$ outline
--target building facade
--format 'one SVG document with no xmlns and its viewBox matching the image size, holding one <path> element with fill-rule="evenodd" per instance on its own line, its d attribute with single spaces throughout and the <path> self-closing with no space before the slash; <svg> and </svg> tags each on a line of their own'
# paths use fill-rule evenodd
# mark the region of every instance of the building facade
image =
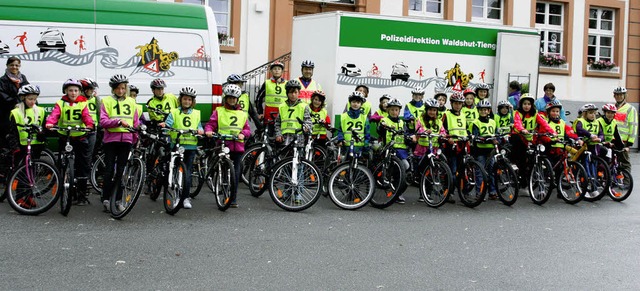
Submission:
<svg viewBox="0 0 640 291">
<path fill-rule="evenodd" d="M 541 36 L 540 50 L 541 58 L 540 72 L 537 90 L 530 89 L 542 96 L 542 86 L 547 83 L 555 83 L 556 95 L 571 108 L 588 101 L 598 103 L 613 102 L 612 88 L 625 85 L 629 90 L 629 102 L 638 103 L 640 95 L 640 1 L 624 0 L 413 0 L 351 0 L 329 1 L 293 0 L 174 0 L 212 6 L 216 12 L 221 40 L 223 74 L 244 73 L 291 51 L 292 19 L 296 16 L 340 10 L 404 17 L 425 18 L 432 20 L 476 23 L 539 29 Z M 289 71 L 293 77 L 299 74 L 298 65 L 294 64 Z M 319 65 L 318 70 L 324 69 Z"/>
</svg>

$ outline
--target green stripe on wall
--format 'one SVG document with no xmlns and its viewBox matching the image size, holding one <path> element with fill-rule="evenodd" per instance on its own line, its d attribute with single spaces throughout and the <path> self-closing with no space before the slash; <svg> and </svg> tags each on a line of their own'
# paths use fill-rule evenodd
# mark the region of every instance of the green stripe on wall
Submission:
<svg viewBox="0 0 640 291">
<path fill-rule="evenodd" d="M 179 28 L 196 29 L 208 29 L 204 7 L 199 5 L 167 3 L 148 1 L 95 0 L 96 11 L 94 20 L 94 2 L 85 0 L 66 0 L 62 1 L 54 0 L 0 0 L 0 20 L 14 20 L 48 22 L 81 23 L 89 24 L 124 25 Z"/>
</svg>

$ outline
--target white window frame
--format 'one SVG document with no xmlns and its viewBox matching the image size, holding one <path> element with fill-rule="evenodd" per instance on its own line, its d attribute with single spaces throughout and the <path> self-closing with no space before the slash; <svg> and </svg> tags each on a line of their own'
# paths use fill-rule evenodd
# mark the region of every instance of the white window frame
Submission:
<svg viewBox="0 0 640 291">
<path fill-rule="evenodd" d="M 615 45 L 616 39 L 615 30 L 616 18 L 615 9 L 596 7 L 589 7 L 589 17 L 587 21 L 586 25 L 589 26 L 589 22 L 594 18 L 591 18 L 591 10 L 593 9 L 597 10 L 596 23 L 596 29 L 590 28 L 588 29 L 588 33 L 586 41 L 587 49 L 587 62 L 589 62 L 589 58 L 594 58 L 593 61 L 598 61 L 601 59 L 600 50 L 603 47 L 600 45 L 601 37 L 611 37 L 611 45 L 610 50 L 611 54 L 609 58 L 610 61 L 615 63 L 617 61 L 614 59 L 615 53 Z M 612 17 L 611 22 L 611 30 L 605 30 L 601 29 L 602 21 L 601 17 L 604 10 L 611 12 Z M 595 45 L 596 49 L 595 56 L 588 54 L 589 40 L 590 36 L 596 36 L 596 41 Z"/>
<path fill-rule="evenodd" d="M 499 0 L 500 4 L 500 15 L 499 19 L 496 19 L 488 18 L 488 13 L 489 9 L 497 9 L 495 8 L 490 8 L 488 5 L 488 1 L 492 1 L 490 0 L 482 0 L 483 2 L 482 6 L 480 6 L 474 5 L 473 0 L 472 0 L 470 10 L 471 8 L 472 21 L 475 22 L 481 22 L 498 23 L 503 24 L 505 5 L 505 1 L 503 0 Z M 482 7 L 483 13 L 482 17 L 474 16 L 473 13 L 473 8 L 476 7 Z"/>
<path fill-rule="evenodd" d="M 444 14 L 443 15 L 444 7 L 444 1 L 446 0 L 421 0 L 422 5 L 421 7 L 421 11 L 413 10 L 409 6 L 409 15 L 414 16 L 418 16 L 434 18 L 438 18 L 442 19 Z M 427 3 L 427 2 L 436 3 L 440 4 L 440 11 L 442 12 L 438 13 L 430 12 L 426 11 Z M 410 1 L 408 5 L 411 5 Z"/>
<path fill-rule="evenodd" d="M 226 27 L 226 35 L 229 37 L 236 37 L 231 35 L 232 31 L 231 30 L 232 4 L 231 0 L 226 0 L 228 4 L 228 6 L 227 4 L 228 10 L 225 12 L 220 11 L 216 11 L 210 4 L 210 2 L 215 0 L 204 0 L 206 5 L 212 8 L 214 15 L 221 14 L 225 14 L 226 12 L 227 18 L 227 23 L 224 25 L 220 25 L 220 23 L 217 23 L 217 19 L 216 21 L 218 28 L 217 26 L 217 30 L 220 34 L 219 29 L 221 27 Z"/>
<path fill-rule="evenodd" d="M 544 40 L 541 40 L 542 43 L 541 54 L 547 54 L 564 55 L 565 46 L 564 39 L 565 33 L 564 29 L 565 13 L 565 7 L 564 3 L 555 2 L 537 1 L 536 4 L 536 10 L 538 4 L 545 4 L 544 17 L 544 23 L 535 23 L 535 27 L 543 34 Z M 560 33 L 560 39 L 556 42 L 560 44 L 560 50 L 555 53 L 549 53 L 548 49 L 549 39 L 549 32 L 554 33 Z M 549 24 L 550 14 L 550 5 L 557 5 L 561 6 L 560 25 Z M 534 18 L 535 20 L 540 13 L 536 11 Z"/>
</svg>

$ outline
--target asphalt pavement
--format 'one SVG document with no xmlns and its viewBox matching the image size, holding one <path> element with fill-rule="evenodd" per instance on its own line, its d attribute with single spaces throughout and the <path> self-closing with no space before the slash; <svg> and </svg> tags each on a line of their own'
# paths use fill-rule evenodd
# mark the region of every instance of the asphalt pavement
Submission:
<svg viewBox="0 0 640 291">
<path fill-rule="evenodd" d="M 418 190 L 410 187 L 405 195 L 408 203 L 381 210 L 369 206 L 356 211 L 341 210 L 327 198 L 321 197 L 316 205 L 300 213 L 285 212 L 273 203 L 267 193 L 259 198 L 250 197 L 247 188 L 241 187 L 238 200 L 240 207 L 221 212 L 216 209 L 212 193 L 207 189 L 195 200 L 193 209 L 180 211 L 174 217 L 164 213 L 161 203 L 142 196 L 132 213 L 118 222 L 103 212 L 97 195 L 92 195 L 92 205 L 72 208 L 69 217 L 63 217 L 55 209 L 36 217 L 23 216 L 14 212 L 6 202 L 0 204 L 0 228 L 4 230 L 0 242 L 0 281 L 4 290 L 347 290 L 541 290 L 639 290 L 640 283 L 640 185 L 624 203 L 614 202 L 607 197 L 595 203 L 583 202 L 570 206 L 553 196 L 543 207 L 534 204 L 524 195 L 510 208 L 497 201 L 489 201 L 471 210 L 458 202 L 434 209 L 417 202 Z M 640 156 L 633 153 L 635 181 L 640 181 Z"/>
</svg>

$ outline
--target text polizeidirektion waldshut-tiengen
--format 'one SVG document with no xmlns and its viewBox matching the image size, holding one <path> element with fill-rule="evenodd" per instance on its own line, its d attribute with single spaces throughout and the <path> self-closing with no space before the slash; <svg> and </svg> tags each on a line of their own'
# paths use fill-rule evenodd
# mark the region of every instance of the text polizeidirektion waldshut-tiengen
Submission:
<svg viewBox="0 0 640 291">
<path fill-rule="evenodd" d="M 488 43 L 481 41 L 472 41 L 453 39 L 444 38 L 440 39 L 436 39 L 429 37 L 402 36 L 401 36 L 381 34 L 380 40 L 392 42 L 414 43 L 432 45 L 442 45 L 462 47 L 477 48 L 489 49 L 496 50 L 496 43 Z"/>
</svg>

